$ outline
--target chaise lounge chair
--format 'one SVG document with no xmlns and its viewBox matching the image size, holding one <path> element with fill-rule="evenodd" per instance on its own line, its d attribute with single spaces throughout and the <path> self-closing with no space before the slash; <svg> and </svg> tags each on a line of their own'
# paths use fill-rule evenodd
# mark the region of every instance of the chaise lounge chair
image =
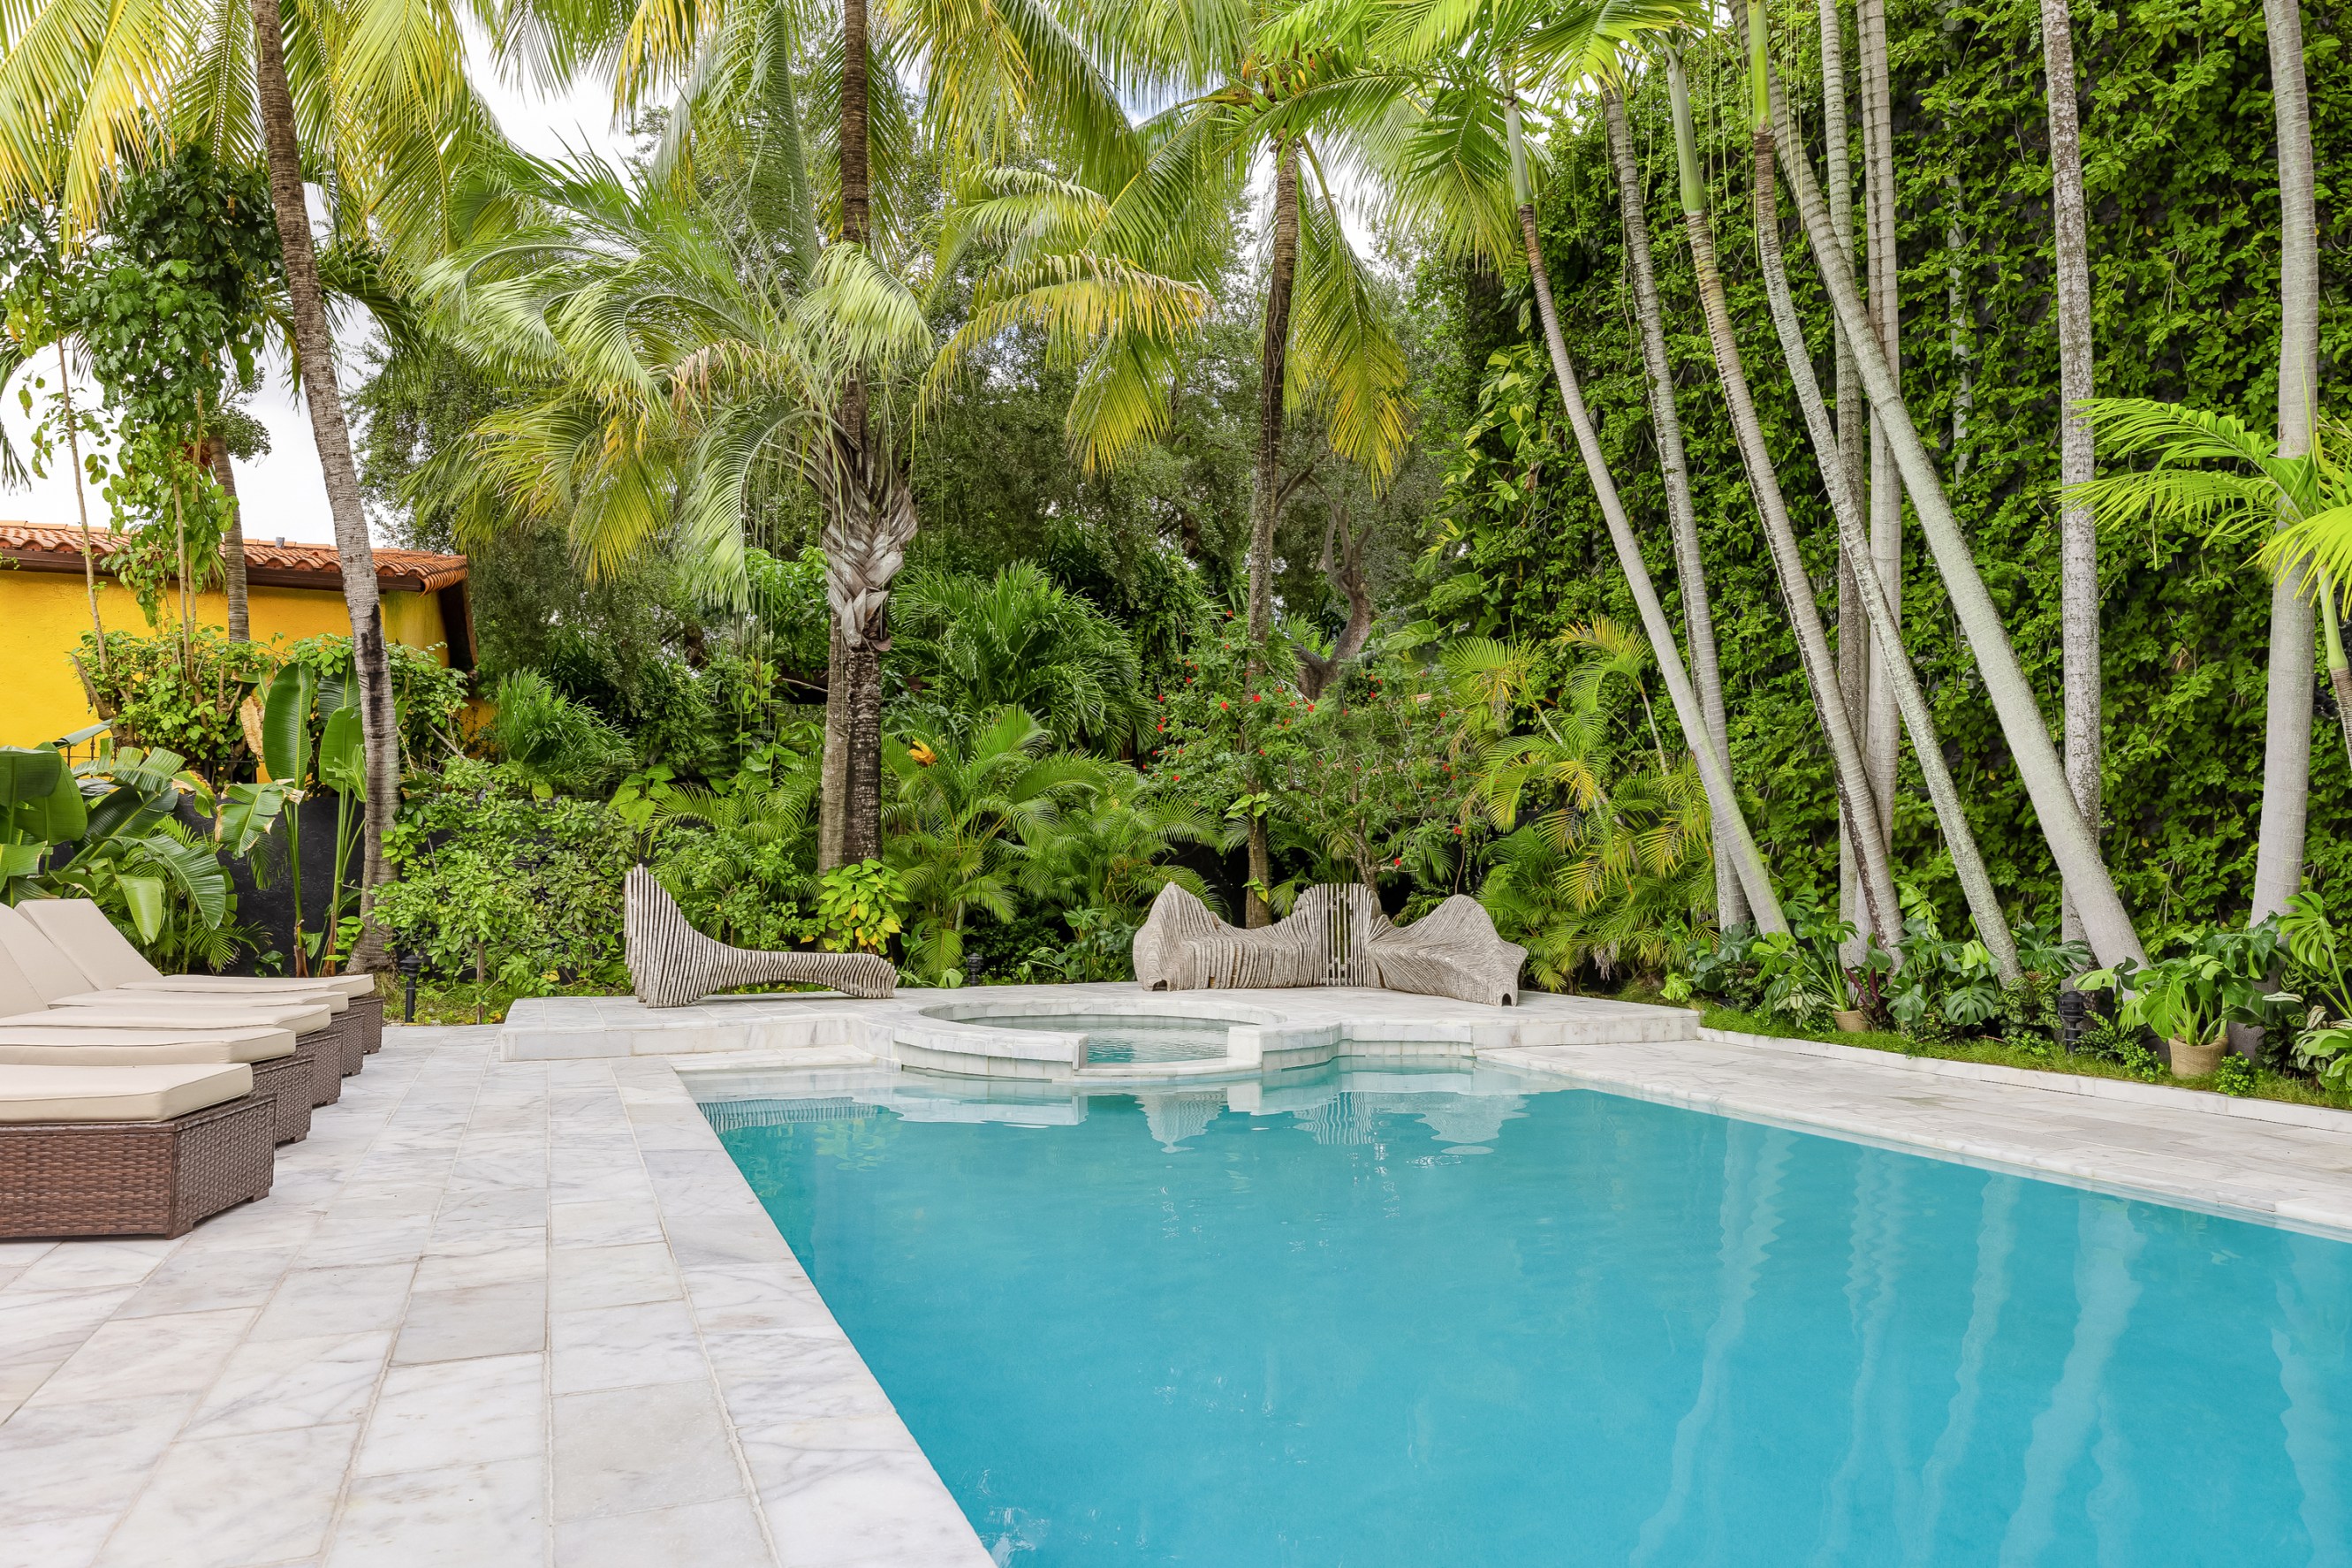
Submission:
<svg viewBox="0 0 2352 1568">
<path fill-rule="evenodd" d="M 274 1109 L 270 1098 L 253 1092 L 250 1068 L 234 1063 L 129 1067 L 0 1065 L 0 1237 L 180 1236 L 203 1218 L 269 1191 L 274 1173 Z"/>
<path fill-rule="evenodd" d="M 30 928 L 0 921 L 0 1028 L 93 1033 L 131 1030 L 145 1033 L 166 1032 L 177 1039 L 214 1040 L 264 1031 L 289 1031 L 296 1037 L 296 1054 L 310 1070 L 310 1097 L 312 1107 L 338 1101 L 346 1058 L 358 1055 L 355 1042 L 321 1004 L 264 1002 L 226 1009 L 209 1003 L 179 1008 L 170 997 L 143 998 L 108 1005 L 51 1006 L 58 985 L 54 978 L 47 988 L 34 979 L 32 967 L 19 958 L 25 953 L 40 961 L 37 932 L 25 941 Z M 63 960 L 53 956 L 48 972 Z"/>
<path fill-rule="evenodd" d="M 1151 990 L 1350 986 L 1367 986 L 1503 1006 L 1515 1004 L 1525 948 L 1500 939 L 1486 912 L 1475 900 L 1456 894 L 1413 925 L 1399 929 L 1386 918 L 1372 890 L 1357 884 L 1320 884 L 1302 894 L 1288 916 L 1265 928 L 1238 930 L 1215 916 L 1199 899 L 1172 884 L 1162 887 L 1131 949 L 1139 983 Z"/>
<path fill-rule="evenodd" d="M 305 998 L 320 993 L 341 998 L 345 1005 L 335 1009 L 352 1013 L 362 1039 L 363 1055 L 381 1050 L 384 1005 L 376 989 L 376 977 L 365 973 L 299 977 L 164 974 L 149 962 L 90 899 L 30 900 L 16 906 L 17 912 L 70 959 L 96 990 L 170 993 L 208 998 L 269 1000 Z"/>
<path fill-rule="evenodd" d="M 878 954 L 774 952 L 737 949 L 697 932 L 658 881 L 641 864 L 629 870 L 625 883 L 625 941 L 627 965 L 638 1001 L 652 1009 L 688 1006 L 713 993 L 761 983 L 795 982 L 824 986 L 856 998 L 887 998 L 895 994 L 896 969 L 889 960 Z"/>
</svg>

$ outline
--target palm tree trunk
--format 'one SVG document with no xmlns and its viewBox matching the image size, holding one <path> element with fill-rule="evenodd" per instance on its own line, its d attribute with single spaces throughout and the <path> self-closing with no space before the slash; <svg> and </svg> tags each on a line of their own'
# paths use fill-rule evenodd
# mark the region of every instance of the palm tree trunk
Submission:
<svg viewBox="0 0 2352 1568">
<path fill-rule="evenodd" d="M 229 497 L 229 522 L 222 545 L 226 607 L 226 630 L 229 642 L 242 643 L 250 641 L 247 568 L 239 500 L 230 455 L 225 442 L 215 436 L 206 443 L 206 458 L 215 481 Z"/>
<path fill-rule="evenodd" d="M 1727 778 L 1732 773 L 1718 653 L 1689 482 L 1687 461 L 1666 350 L 1661 307 L 1646 223 L 1645 194 L 1635 162 L 1622 95 L 1609 89 L 1602 100 L 1632 274 L 1653 419 L 1665 485 L 1670 528 L 1675 549 L 1690 669 L 1706 722 L 1706 735 Z M 1719 924 L 1726 928 L 1747 924 L 1748 908 L 1738 877 L 1726 859 L 1717 856 L 1714 868 Z"/>
<path fill-rule="evenodd" d="M 1695 739 L 1706 735 L 1703 715 L 1606 461 L 1566 348 L 1543 256 L 1526 160 L 1520 107 L 1514 81 L 1503 86 L 1514 199 L 1538 314 L 1560 395 L 1620 562 L 1696 766 L 1708 799 L 1716 853 L 1730 858 L 1748 899 L 1758 929 L 1768 934 L 1789 929 L 1727 775 L 1709 747 Z"/>
<path fill-rule="evenodd" d="M 107 667 L 107 648 L 96 583 L 95 547 L 88 514 L 85 483 L 79 446 L 79 431 L 72 402 L 70 372 L 62 333 L 55 344 L 60 372 L 60 389 L 69 456 L 73 470 L 85 571 L 86 590 L 95 641 L 99 673 L 103 675 Z"/>
<path fill-rule="evenodd" d="M 1744 371 L 1718 270 L 1691 130 L 1687 89 L 1678 57 L 1666 64 L 1686 227 L 1699 294 L 1713 353 L 1742 459 L 1787 605 L 1801 663 L 1830 747 L 1843 823 L 1857 852 L 1867 925 L 1886 952 L 1897 952 L 1902 934 L 1900 908 L 1892 880 L 1882 816 L 1876 810 L 1858 736 L 1832 662 L 1828 642 Z"/>
<path fill-rule="evenodd" d="M 1866 180 L 1864 188 L 1871 324 L 1898 396 L 1901 372 L 1899 287 L 1895 161 L 1892 141 L 1892 92 L 1885 0 L 1859 0 L 1857 11 Z M 1870 497 L 1872 556 L 1895 615 L 1902 612 L 1903 483 L 1874 396 Z M 1866 685 L 1864 742 L 1877 810 L 1890 834 L 1899 743 L 1899 722 L 1890 685 L 1874 662 Z"/>
<path fill-rule="evenodd" d="M 819 818 L 816 864 L 820 873 L 847 862 L 845 852 L 850 730 L 849 690 L 851 682 L 847 644 L 837 615 L 830 619 L 824 727 L 819 775 Z"/>
<path fill-rule="evenodd" d="M 301 379 L 333 524 L 360 689 L 366 790 L 360 916 L 365 925 L 347 964 L 353 973 L 385 967 L 385 935 L 372 918 L 375 889 L 389 878 L 383 841 L 399 809 L 401 779 L 399 739 L 375 565 L 334 365 L 332 346 L 305 200 L 293 110 L 285 71 L 279 0 L 255 0 L 252 8 L 257 97 Z"/>
<path fill-rule="evenodd" d="M 1853 467 L 1822 398 L 1787 279 L 1780 234 L 1772 132 L 1768 121 L 1756 130 L 1753 174 L 1756 236 L 1774 324 L 1825 479 L 1842 545 L 1855 575 L 1856 600 L 1875 645 L 1876 663 L 1885 670 L 1973 919 L 2004 986 L 2022 978 L 2014 940 L 1967 820 L 1927 705 L 1869 549 L 1867 526 L 1853 481 Z"/>
<path fill-rule="evenodd" d="M 1252 646 L 1251 671 L 1271 635 L 1271 588 L 1276 528 L 1281 499 L 1280 457 L 1285 422 L 1287 350 L 1299 232 L 1297 150 L 1296 139 L 1284 137 L 1276 150 L 1268 282 L 1261 340 L 1259 424 L 1254 459 L 1254 480 L 1248 568 L 1247 632 Z M 1245 922 L 1251 928 L 1269 925 L 1273 915 L 1261 891 L 1271 882 L 1270 845 L 1264 815 L 1253 814 L 1248 821 L 1248 873 L 1252 886 L 1245 898 Z"/>
<path fill-rule="evenodd" d="M 2282 307 L 2277 454 L 2284 458 L 2308 455 L 2315 423 L 2319 283 L 2312 141 L 2298 0 L 2264 0 L 2277 131 L 2282 230 L 2281 276 Z M 2312 728 L 2313 609 L 2300 571 L 2282 571 L 2273 588 L 2267 690 L 2263 788 L 2250 917 L 2254 922 L 2283 912 L 2303 881 Z"/>
<path fill-rule="evenodd" d="M 1853 195 L 1840 0 L 1820 0 L 1820 45 L 1827 187 L 1833 227 L 1850 254 L 1853 246 Z M 1872 653 L 1853 565 L 1840 544 L 1838 585 L 1839 682 L 1852 713 L 1865 715 Z M 1864 451 L 1864 413 L 1851 346 L 1833 322 L 1836 414 L 1840 451 L 1852 454 Z M 1839 827 L 1841 918 L 1861 925 L 1862 904 L 1857 859 L 1842 817 Z M 1855 487 L 1854 505 L 1863 506 L 1857 474 L 1850 467 L 1836 479 Z"/>
<path fill-rule="evenodd" d="M 2050 127 L 2061 405 L 2059 421 L 2061 484 L 2071 488 L 2092 481 L 2095 468 L 2094 434 L 2081 405 L 2094 394 L 2090 277 L 2078 110 L 2068 0 L 2041 0 Z M 2079 504 L 2064 507 L 2060 517 L 2061 584 L 2064 757 L 2070 784 L 2086 825 L 2096 839 L 2101 821 L 2101 625 L 2095 519 L 2092 507 Z M 2082 924 L 2069 899 L 2062 904 L 2063 936 L 2079 940 Z"/>
<path fill-rule="evenodd" d="M 1818 186 L 1793 131 L 1786 100 L 1776 81 L 1770 83 L 1770 121 L 1782 170 L 1791 183 L 1809 241 L 1821 262 L 1820 272 L 1839 319 L 1854 340 L 1858 370 L 1882 422 L 1931 551 L 2059 871 L 2082 914 L 2086 938 L 2103 966 L 2128 957 L 2144 964 L 2145 955 L 2093 838 L 2080 814 L 2044 720 L 1943 488 L 1932 458 L 1912 423 L 1854 283 L 1850 255 L 1840 251 Z"/>
</svg>

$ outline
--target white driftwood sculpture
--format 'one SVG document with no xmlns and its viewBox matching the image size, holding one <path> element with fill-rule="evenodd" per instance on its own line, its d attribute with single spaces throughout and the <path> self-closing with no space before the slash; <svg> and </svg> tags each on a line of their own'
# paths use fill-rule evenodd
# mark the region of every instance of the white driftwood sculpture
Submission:
<svg viewBox="0 0 2352 1568">
<path fill-rule="evenodd" d="M 1200 900 L 1172 884 L 1162 888 L 1132 946 L 1138 982 L 1150 990 L 1273 988 L 1328 985 L 1373 987 L 1502 1006 L 1515 1004 L 1525 948 L 1501 939 L 1483 906 L 1465 895 L 1451 896 L 1423 920 L 1402 929 L 1389 922 L 1371 890 L 1358 884 L 1322 884 L 1307 891 L 1284 920 L 1257 930 L 1236 929 L 1217 918 Z"/>
<path fill-rule="evenodd" d="M 779 952 L 737 949 L 696 932 L 668 894 L 645 866 L 631 868 L 625 883 L 625 941 L 626 960 L 637 998 L 648 1008 L 687 1007 L 712 993 L 761 983 L 794 982 L 821 985 L 860 998 L 887 998 L 895 993 L 896 969 L 889 960 L 877 954 Z"/>
</svg>

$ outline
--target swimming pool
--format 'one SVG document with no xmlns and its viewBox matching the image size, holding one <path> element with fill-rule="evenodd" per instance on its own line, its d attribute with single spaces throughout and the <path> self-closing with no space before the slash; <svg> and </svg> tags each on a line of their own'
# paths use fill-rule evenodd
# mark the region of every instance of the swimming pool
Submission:
<svg viewBox="0 0 2352 1568">
<path fill-rule="evenodd" d="M 1005 1563 L 1315 1568 L 1510 1564 L 2294 1564 L 2352 1563 L 2352 1245 L 1499 1072 L 1340 1069 L 1244 1087 L 1085 1096 L 1068 1116 L 929 1118 L 846 1098 L 713 1120 L 728 1147 L 981 1536 Z"/>
</svg>

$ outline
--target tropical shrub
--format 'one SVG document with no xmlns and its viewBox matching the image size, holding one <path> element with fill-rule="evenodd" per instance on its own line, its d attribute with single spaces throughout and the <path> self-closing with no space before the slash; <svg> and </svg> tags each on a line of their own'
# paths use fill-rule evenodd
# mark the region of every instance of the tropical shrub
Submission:
<svg viewBox="0 0 2352 1568">
<path fill-rule="evenodd" d="M 967 573 L 919 569 L 907 572 L 893 593 L 891 675 L 907 688 L 893 713 L 896 726 L 914 733 L 957 734 L 1008 706 L 1031 711 L 1062 747 L 1117 751 L 1131 747 L 1146 716 L 1135 649 L 1126 633 L 1084 597 L 1055 583 L 1034 564 L 1022 562 L 1004 567 L 990 580 Z"/>
</svg>

